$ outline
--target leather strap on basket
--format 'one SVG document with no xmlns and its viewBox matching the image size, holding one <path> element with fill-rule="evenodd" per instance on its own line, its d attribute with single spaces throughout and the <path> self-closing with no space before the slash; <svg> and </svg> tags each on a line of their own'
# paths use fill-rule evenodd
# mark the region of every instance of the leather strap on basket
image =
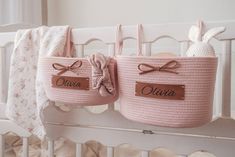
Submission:
<svg viewBox="0 0 235 157">
<path fill-rule="evenodd" d="M 122 28 L 122 26 L 120 25 L 117 26 L 116 39 L 116 55 L 120 55 L 122 54 L 123 44 Z M 136 36 L 137 44 L 137 51 L 136 55 L 138 56 L 142 56 L 143 54 L 142 55 L 142 50 L 143 34 L 143 28 L 141 24 L 140 24 L 138 25 L 137 26 L 137 38 Z"/>
<path fill-rule="evenodd" d="M 71 39 L 72 35 L 72 29 L 70 26 L 68 29 L 66 41 L 65 50 L 65 56 L 63 57 L 73 57 L 74 55 L 74 48 L 73 43 Z"/>
</svg>

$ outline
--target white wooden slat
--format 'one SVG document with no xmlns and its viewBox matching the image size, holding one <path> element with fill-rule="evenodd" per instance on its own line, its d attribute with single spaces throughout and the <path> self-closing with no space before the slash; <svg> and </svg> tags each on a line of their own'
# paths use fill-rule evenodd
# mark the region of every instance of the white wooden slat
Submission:
<svg viewBox="0 0 235 157">
<path fill-rule="evenodd" d="M 2 119 L 6 120 L 7 118 L 5 114 L 6 104 L 7 103 L 0 103 L 0 119 Z M 0 123 L 1 123 L 1 122 L 0 121 Z"/>
<path fill-rule="evenodd" d="M 108 55 L 110 56 L 114 56 L 115 54 L 115 44 L 108 44 Z"/>
<path fill-rule="evenodd" d="M 6 96 L 7 98 L 6 93 L 7 88 L 6 79 L 6 54 L 5 49 L 4 47 L 0 47 L 0 102 L 4 102 L 5 104 L 6 100 Z"/>
<path fill-rule="evenodd" d="M 41 9 L 42 23 L 43 25 L 47 25 L 48 23 L 48 5 L 47 0 L 41 0 Z"/>
<path fill-rule="evenodd" d="M 115 55 L 115 44 L 108 44 L 108 55 L 112 57 L 113 56 Z M 109 105 L 108 103 L 108 109 L 110 110 L 114 110 L 114 103 L 110 103 Z"/>
<path fill-rule="evenodd" d="M 232 44 L 231 46 L 232 41 L 230 40 L 226 40 L 222 42 L 224 42 L 223 49 L 225 50 L 223 50 L 221 66 L 222 66 L 222 117 L 231 117 L 231 54 Z"/>
<path fill-rule="evenodd" d="M 180 55 L 181 57 L 185 57 L 186 56 L 186 52 L 189 47 L 189 42 L 187 41 L 182 41 L 184 42 L 180 42 Z"/>
<path fill-rule="evenodd" d="M 75 53 L 74 51 L 76 57 L 80 56 L 80 46 L 78 45 L 74 45 L 75 51 L 74 49 Z"/>
<path fill-rule="evenodd" d="M 4 48 L 2 47 L 0 47 L 0 102 L 4 102 L 3 99 L 4 96 L 3 91 L 4 87 L 3 86 L 3 81 L 4 79 L 3 80 L 4 74 L 4 62 L 3 64 L 4 60 L 4 57 L 5 59 L 4 54 Z"/>
<path fill-rule="evenodd" d="M 76 157 L 81 157 L 82 155 L 82 144 L 78 143 L 76 145 Z"/>
<path fill-rule="evenodd" d="M 0 135 L 0 157 L 4 157 L 5 146 L 4 135 Z"/>
<path fill-rule="evenodd" d="M 109 146 L 107 146 L 107 157 L 113 157 L 114 155 L 114 148 Z"/>
<path fill-rule="evenodd" d="M 54 157 L 54 141 L 50 139 L 48 141 L 48 157 Z"/>
<path fill-rule="evenodd" d="M 220 56 L 222 55 L 220 52 L 218 55 L 217 53 L 218 60 L 217 73 L 215 85 L 215 89 L 214 102 L 214 116 L 218 117 L 219 115 L 220 117 L 221 113 L 222 107 L 221 108 L 222 102 L 222 68 L 221 64 L 222 66 L 221 61 L 222 57 Z"/>
<path fill-rule="evenodd" d="M 23 152 L 22 157 L 28 157 L 29 155 L 29 145 L 28 138 L 27 137 L 23 137 Z"/>
<path fill-rule="evenodd" d="M 84 45 L 75 45 L 76 51 L 76 56 L 79 57 L 84 57 Z"/>
<path fill-rule="evenodd" d="M 24 11 L 23 12 L 25 3 L 24 2 L 26 1 L 22 0 L 20 0 L 16 2 L 16 6 L 18 6 L 15 11 L 16 13 L 17 19 L 20 21 L 25 21 L 24 16 L 23 17 Z M 30 9 L 33 7 L 28 8 Z"/>
<path fill-rule="evenodd" d="M 114 103 L 110 103 L 109 105 L 108 103 L 108 110 L 115 110 L 115 106 Z"/>
<path fill-rule="evenodd" d="M 147 56 L 151 56 L 151 43 L 144 43 L 143 46 L 144 55 Z"/>
<path fill-rule="evenodd" d="M 147 151 L 141 151 L 141 157 L 149 157 L 149 152 Z"/>
</svg>

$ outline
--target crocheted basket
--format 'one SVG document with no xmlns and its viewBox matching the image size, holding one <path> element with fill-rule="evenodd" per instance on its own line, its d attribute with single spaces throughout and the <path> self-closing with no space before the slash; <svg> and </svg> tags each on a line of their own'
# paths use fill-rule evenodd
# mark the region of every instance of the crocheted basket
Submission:
<svg viewBox="0 0 235 157">
<path fill-rule="evenodd" d="M 121 108 L 121 112 L 126 118 L 137 121 L 149 124 L 172 127 L 193 127 L 202 125 L 211 121 L 212 116 L 214 88 L 217 65 L 217 58 L 213 57 L 204 58 L 194 57 L 162 58 L 144 57 L 118 56 L 117 59 L 120 103 Z M 169 85 L 175 85 L 184 86 L 184 97 L 177 100 L 165 99 L 158 98 L 137 96 L 136 90 L 137 86 L 140 82 L 146 85 L 152 84 Z M 180 66 L 176 70 L 178 74 L 161 71 L 157 71 L 146 73 L 141 75 L 137 67 L 142 63 L 157 67 L 161 67 L 171 60 L 177 61 Z M 152 91 L 152 95 L 157 95 L 157 93 Z M 177 91 L 177 87 L 170 87 L 170 89 L 175 88 Z M 145 91 L 149 94 L 151 91 Z"/>
<path fill-rule="evenodd" d="M 97 89 L 92 89 L 92 66 L 86 58 L 78 58 L 56 57 L 41 57 L 39 60 L 40 73 L 41 77 L 45 90 L 47 96 L 50 100 L 69 104 L 84 105 L 99 105 L 111 103 L 115 101 L 118 97 L 117 86 L 116 65 L 116 61 L 113 59 L 111 59 L 108 65 L 109 70 L 112 83 L 114 87 L 115 91 L 113 95 L 103 97 L 99 93 Z M 60 75 L 58 75 L 58 70 L 54 69 L 52 65 L 55 63 L 61 65 L 65 67 L 70 66 L 77 62 L 82 63 L 77 70 L 77 72 L 67 71 Z M 53 79 L 57 80 L 61 86 L 71 85 L 71 88 L 55 88 L 55 81 L 53 84 Z M 76 82 L 82 83 L 77 86 Z"/>
<path fill-rule="evenodd" d="M 196 127 L 210 122 L 212 117 L 213 103 L 214 89 L 217 67 L 217 57 L 164 57 L 142 56 L 140 29 L 138 29 L 138 38 L 137 36 L 138 45 L 137 56 L 122 56 L 118 55 L 116 58 L 117 62 L 119 88 L 120 108 L 120 112 L 128 119 L 144 123 L 155 125 L 171 127 Z M 118 44 L 117 50 L 121 55 L 121 41 L 119 46 Z M 121 40 L 119 36 L 117 40 Z"/>
</svg>

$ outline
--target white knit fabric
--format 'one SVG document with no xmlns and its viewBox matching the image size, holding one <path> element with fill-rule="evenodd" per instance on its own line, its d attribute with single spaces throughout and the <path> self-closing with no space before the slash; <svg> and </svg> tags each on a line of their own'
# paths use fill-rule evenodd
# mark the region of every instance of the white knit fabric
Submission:
<svg viewBox="0 0 235 157">
<path fill-rule="evenodd" d="M 214 49 L 210 44 L 201 42 L 197 42 L 195 43 L 188 48 L 190 49 L 188 49 L 186 54 L 187 54 L 188 57 L 199 56 L 215 57 L 215 53 Z"/>
<path fill-rule="evenodd" d="M 68 26 L 48 27 L 43 26 L 35 29 L 21 30 L 17 32 L 15 39 L 14 50 L 11 59 L 9 81 L 9 85 L 8 100 L 6 110 L 6 114 L 10 120 L 14 121 L 18 125 L 41 138 L 43 138 L 45 134 L 44 128 L 41 119 L 43 114 L 42 110 L 49 105 L 49 101 L 46 95 L 40 79 L 41 79 L 37 74 L 38 64 L 38 60 L 39 56 L 50 55 L 58 56 L 63 54 L 66 41 L 67 32 L 69 27 Z"/>
<path fill-rule="evenodd" d="M 215 57 L 215 53 L 214 49 L 209 43 L 210 39 L 211 39 L 215 36 L 225 31 L 225 27 L 219 27 L 213 28 L 209 30 L 203 35 L 203 30 L 206 28 L 203 28 L 204 25 L 202 21 L 199 21 L 197 25 L 193 25 L 190 29 L 189 34 L 189 38 L 193 43 L 189 48 L 186 53 L 187 56 L 190 57 L 196 56 L 197 57 Z"/>
</svg>

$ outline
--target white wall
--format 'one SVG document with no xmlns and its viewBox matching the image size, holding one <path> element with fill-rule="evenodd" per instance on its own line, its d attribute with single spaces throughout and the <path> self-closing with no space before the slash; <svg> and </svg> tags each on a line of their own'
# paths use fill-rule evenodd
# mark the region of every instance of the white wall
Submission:
<svg viewBox="0 0 235 157">
<path fill-rule="evenodd" d="M 68 24 L 74 26 L 98 26 L 115 25 L 119 23 L 126 24 L 149 23 L 184 22 L 189 22 L 194 21 L 198 19 L 202 19 L 211 21 L 218 20 L 224 20 L 235 19 L 235 0 L 48 0 L 49 16 L 49 25 L 59 25 Z"/>
<path fill-rule="evenodd" d="M 39 25 L 42 23 L 41 8 L 41 1 L 37 0 L 0 0 L 0 25 L 10 24 L 19 23 L 23 23 Z"/>
</svg>

